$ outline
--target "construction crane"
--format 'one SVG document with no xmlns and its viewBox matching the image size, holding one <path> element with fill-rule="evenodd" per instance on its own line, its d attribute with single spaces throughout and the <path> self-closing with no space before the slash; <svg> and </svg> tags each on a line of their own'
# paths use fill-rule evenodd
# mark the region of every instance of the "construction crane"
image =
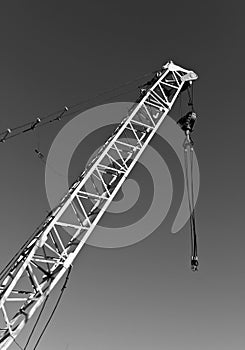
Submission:
<svg viewBox="0 0 245 350">
<path fill-rule="evenodd" d="M 171 109 L 176 99 L 181 92 L 189 88 L 198 77 L 193 71 L 185 69 L 169 61 L 158 70 L 152 79 L 141 86 L 139 98 L 112 134 L 73 184 L 57 206 L 47 216 L 45 220 L 21 248 L 3 270 L 0 275 L 0 349 L 5 350 L 9 347 L 37 310 L 45 301 L 56 285 L 61 279 L 65 279 L 65 274 L 70 268 L 74 260 L 79 253 L 95 227 L 115 196 L 158 129 Z M 193 126 L 193 116 L 188 115 L 178 122 L 185 132 L 190 145 L 190 133 Z M 71 211 L 76 218 L 75 223 L 68 219 Z M 193 263 L 197 265 L 196 251 L 192 257 Z"/>
</svg>

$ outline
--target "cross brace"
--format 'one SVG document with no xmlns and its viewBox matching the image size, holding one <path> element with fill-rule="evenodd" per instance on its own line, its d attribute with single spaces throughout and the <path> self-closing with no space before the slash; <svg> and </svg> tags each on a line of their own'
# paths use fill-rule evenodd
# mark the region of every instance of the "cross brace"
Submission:
<svg viewBox="0 0 245 350">
<path fill-rule="evenodd" d="M 18 253 L 6 267 L 0 277 L 0 350 L 7 349 L 62 277 L 74 260 L 127 177 L 170 110 L 183 87 L 187 83 L 191 84 L 193 80 L 197 79 L 197 75 L 192 71 L 181 68 L 170 61 L 158 72 L 150 82 L 146 83 L 147 89 L 142 89 L 140 98 L 119 125 L 111 136 L 92 159 L 83 172 L 73 184 L 58 206 L 51 211 L 39 228 L 30 238 Z"/>
</svg>

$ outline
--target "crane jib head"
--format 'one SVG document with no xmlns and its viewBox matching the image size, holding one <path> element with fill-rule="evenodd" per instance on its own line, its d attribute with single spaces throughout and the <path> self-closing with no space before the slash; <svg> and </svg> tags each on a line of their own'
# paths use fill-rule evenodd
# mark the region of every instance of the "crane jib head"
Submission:
<svg viewBox="0 0 245 350">
<path fill-rule="evenodd" d="M 181 77 L 181 80 L 185 82 L 186 81 L 190 81 L 198 79 L 198 75 L 195 72 L 186 70 L 181 67 L 177 65 L 172 61 L 170 61 L 161 67 L 170 71 L 181 71 L 185 73 L 187 73 Z"/>
<path fill-rule="evenodd" d="M 198 79 L 198 76 L 195 72 L 191 71 L 190 72 L 181 77 L 181 80 L 185 82 L 188 81 L 190 81 Z"/>
</svg>

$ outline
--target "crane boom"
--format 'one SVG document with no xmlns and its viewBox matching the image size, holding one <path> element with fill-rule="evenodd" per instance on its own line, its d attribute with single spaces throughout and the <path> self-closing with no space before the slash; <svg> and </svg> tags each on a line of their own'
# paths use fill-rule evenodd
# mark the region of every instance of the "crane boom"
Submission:
<svg viewBox="0 0 245 350">
<path fill-rule="evenodd" d="M 0 349 L 4 350 L 8 348 L 30 319 L 71 265 L 95 227 L 152 138 L 172 107 L 178 95 L 188 84 L 197 79 L 197 75 L 192 71 L 180 67 L 170 61 L 157 72 L 151 81 L 143 85 L 140 98 L 118 126 L 112 135 L 100 149 L 57 206 L 52 210 L 38 229 L 28 240 L 3 271 L 0 276 Z"/>
</svg>

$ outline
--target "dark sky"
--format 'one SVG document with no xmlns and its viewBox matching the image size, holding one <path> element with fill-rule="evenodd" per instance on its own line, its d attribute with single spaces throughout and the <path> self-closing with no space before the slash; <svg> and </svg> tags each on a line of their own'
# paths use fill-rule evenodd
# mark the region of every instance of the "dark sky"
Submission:
<svg viewBox="0 0 245 350">
<path fill-rule="evenodd" d="M 40 350 L 62 349 L 75 350 L 113 349 L 220 350 L 242 350 L 245 344 L 244 326 L 245 314 L 244 250 L 245 242 L 243 224 L 244 210 L 244 110 L 242 104 L 244 91 L 244 40 L 243 9 L 240 2 L 208 1 L 121 1 L 22 1 L 2 1 L 0 15 L 0 94 L 1 108 L 0 131 L 16 126 L 107 90 L 155 70 L 170 59 L 182 66 L 194 70 L 200 76 L 195 85 L 195 104 L 199 118 L 194 137 L 201 176 L 201 185 L 197 207 L 197 222 L 200 250 L 200 271 L 194 275 L 189 268 L 189 229 L 187 225 L 177 235 L 170 235 L 163 224 L 153 235 L 133 246 L 119 249 L 101 249 L 87 245 L 76 260 L 69 287 L 48 331 L 39 346 Z M 0 265 L 4 266 L 43 219 L 49 209 L 45 191 L 44 166 L 34 153 L 38 141 L 36 134 L 27 134 L 0 145 L 1 163 L 1 230 Z M 39 137 L 43 152 L 47 154 L 53 139 L 66 121 L 58 125 L 40 130 Z M 137 83 L 134 91 L 120 97 L 111 97 L 107 102 L 134 101 L 138 96 Z M 84 109 L 104 103 L 102 99 L 91 102 Z M 18 339 L 23 345 L 26 334 Z"/>
</svg>

